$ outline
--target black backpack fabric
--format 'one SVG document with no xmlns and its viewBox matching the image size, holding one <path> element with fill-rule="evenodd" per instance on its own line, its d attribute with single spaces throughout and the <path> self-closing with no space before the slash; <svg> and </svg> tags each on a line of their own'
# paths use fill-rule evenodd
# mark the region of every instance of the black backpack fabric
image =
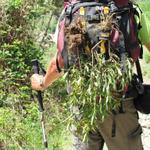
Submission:
<svg viewBox="0 0 150 150">
<path fill-rule="evenodd" d="M 135 99 L 134 102 L 136 109 L 142 113 L 147 114 L 149 114 L 150 112 L 150 85 L 146 84 L 143 84 L 144 89 L 143 93 L 139 94 L 138 95 Z"/>
</svg>

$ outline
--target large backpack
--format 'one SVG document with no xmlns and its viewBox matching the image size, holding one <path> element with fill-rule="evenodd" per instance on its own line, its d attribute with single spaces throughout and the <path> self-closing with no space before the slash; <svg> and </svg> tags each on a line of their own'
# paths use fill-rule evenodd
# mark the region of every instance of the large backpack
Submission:
<svg viewBox="0 0 150 150">
<path fill-rule="evenodd" d="M 71 3 L 66 1 L 65 6 L 64 13 L 61 17 L 59 26 L 58 43 L 58 52 L 62 55 L 64 62 L 64 67 L 67 72 L 69 68 L 74 65 L 79 65 L 79 56 L 81 55 L 88 58 L 91 49 L 100 53 L 104 53 L 104 58 L 109 60 L 109 51 L 115 49 L 119 50 L 115 52 L 120 58 L 121 62 L 123 63 L 126 53 L 134 60 L 137 68 L 138 78 L 136 75 L 136 82 L 139 78 L 141 81 L 141 83 L 136 83 L 136 87 L 142 86 L 140 90 L 138 88 L 140 96 L 135 100 L 135 104 L 138 110 L 142 111 L 142 112 L 149 113 L 149 105 L 148 101 L 150 94 L 149 86 L 145 86 L 145 90 L 146 92 L 145 97 L 146 103 L 144 100 L 141 105 L 141 96 L 143 100 L 142 84 L 143 79 L 142 76 L 139 62 L 139 58 L 142 58 L 142 51 L 138 37 L 138 30 L 142 27 L 136 21 L 135 16 L 138 16 L 138 14 L 132 3 L 128 0 L 101 0 L 97 2 L 92 2 L 88 0 L 76 1 L 75 0 Z M 104 25 L 99 28 L 99 24 L 105 19 L 107 18 L 108 15 L 108 19 L 111 19 L 111 24 Z M 60 71 L 59 64 L 57 61 L 57 66 Z M 102 40 L 104 42 L 98 42 Z M 144 109 L 147 111 L 143 111 Z"/>
<path fill-rule="evenodd" d="M 80 1 L 73 1 L 72 3 L 68 2 L 65 6 L 65 12 L 63 16 L 61 18 L 60 25 L 60 29 L 58 37 L 58 52 L 62 54 L 64 61 L 65 68 L 66 70 L 73 64 L 77 62 L 78 49 L 81 52 L 85 50 L 85 46 L 84 48 L 83 45 L 86 45 L 86 50 L 91 49 L 102 37 L 103 39 L 102 34 L 106 33 L 106 32 L 111 34 L 107 38 L 111 39 L 111 43 L 110 43 L 114 48 L 118 48 L 119 47 L 120 54 L 127 52 L 130 58 L 131 56 L 135 62 L 136 61 L 137 61 L 139 57 L 142 57 L 142 52 L 140 46 L 140 44 L 138 38 L 138 34 L 137 36 L 139 26 L 137 24 L 135 20 L 135 10 L 133 7 L 132 3 L 127 0 L 114 0 L 116 1 L 108 0 L 100 0 L 100 2 L 95 2 L 86 0 Z M 100 29 L 98 29 L 98 25 L 101 21 L 102 13 L 107 13 L 103 11 L 107 11 L 108 8 L 111 14 L 116 14 L 113 18 L 114 24 L 117 23 L 116 28 L 115 26 L 109 31 L 103 31 Z M 68 49 L 69 45 L 68 44 L 69 40 L 73 40 L 69 42 L 71 42 L 75 44 L 75 48 L 71 47 L 70 48 L 71 50 Z M 82 24 L 86 24 L 86 31 L 79 31 L 79 29 L 77 28 L 81 28 Z M 69 39 L 69 35 L 65 33 L 68 32 L 73 32 L 68 34 L 71 34 L 72 34 L 72 39 Z M 101 51 L 98 47 L 94 50 Z M 83 43 L 87 41 L 88 39 L 88 43 Z M 83 32 L 85 33 L 80 33 Z M 78 27 L 77 26 L 78 23 Z"/>
</svg>

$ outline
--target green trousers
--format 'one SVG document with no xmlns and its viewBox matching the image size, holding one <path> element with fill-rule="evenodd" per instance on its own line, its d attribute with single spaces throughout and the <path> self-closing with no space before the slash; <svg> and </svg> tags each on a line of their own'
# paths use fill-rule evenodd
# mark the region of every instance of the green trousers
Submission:
<svg viewBox="0 0 150 150">
<path fill-rule="evenodd" d="M 134 106 L 132 98 L 127 100 L 123 101 L 122 105 L 123 111 L 124 112 L 121 112 L 118 110 L 115 111 L 115 115 L 114 113 L 110 115 L 105 119 L 103 123 L 98 123 L 99 128 L 96 129 L 96 131 L 91 131 L 88 136 L 88 142 L 84 143 L 77 137 L 74 137 L 73 148 L 72 150 L 102 150 L 103 148 L 104 142 L 105 142 L 109 150 L 143 150 L 141 139 L 142 128 L 141 127 L 138 122 L 138 114 Z"/>
</svg>

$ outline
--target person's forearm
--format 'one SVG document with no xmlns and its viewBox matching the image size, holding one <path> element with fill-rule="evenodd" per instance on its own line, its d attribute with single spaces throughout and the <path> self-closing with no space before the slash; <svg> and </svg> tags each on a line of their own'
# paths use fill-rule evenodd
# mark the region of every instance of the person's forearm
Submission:
<svg viewBox="0 0 150 150">
<path fill-rule="evenodd" d="M 43 85 L 45 90 L 49 85 L 50 85 L 61 76 L 63 75 L 63 73 L 59 73 L 57 69 L 56 60 L 56 58 L 53 58 L 50 62 L 48 66 L 46 74 L 44 78 Z"/>
</svg>

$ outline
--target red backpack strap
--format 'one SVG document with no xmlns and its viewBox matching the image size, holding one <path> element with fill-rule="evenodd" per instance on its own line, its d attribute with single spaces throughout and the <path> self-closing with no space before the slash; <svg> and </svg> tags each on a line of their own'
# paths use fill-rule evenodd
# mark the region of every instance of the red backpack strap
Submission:
<svg viewBox="0 0 150 150">
<path fill-rule="evenodd" d="M 58 33 L 57 42 L 57 52 L 56 61 L 56 65 L 59 73 L 60 71 L 61 73 L 61 68 L 65 67 L 64 66 L 62 54 L 62 52 L 64 48 L 64 35 L 65 23 L 65 19 L 62 18 L 60 21 L 59 25 L 58 29 L 59 27 L 58 31 L 59 29 Z"/>
<path fill-rule="evenodd" d="M 64 47 L 64 35 L 65 23 L 65 19 L 63 19 L 59 24 L 58 38 L 57 41 L 57 48 L 59 52 L 63 52 L 62 51 Z"/>
</svg>

